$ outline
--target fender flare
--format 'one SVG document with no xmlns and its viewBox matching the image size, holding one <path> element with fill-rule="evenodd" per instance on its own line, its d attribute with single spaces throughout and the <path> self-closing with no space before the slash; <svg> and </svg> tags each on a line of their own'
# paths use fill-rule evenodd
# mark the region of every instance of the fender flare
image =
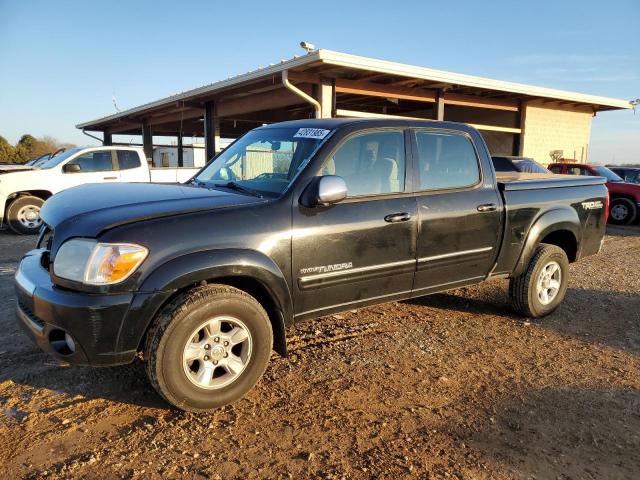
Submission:
<svg viewBox="0 0 640 480">
<path fill-rule="evenodd" d="M 249 278 L 259 283 L 266 290 L 276 310 L 275 315 L 270 315 L 274 334 L 274 349 L 285 357 L 286 353 L 286 327 L 293 323 L 293 305 L 291 293 L 285 276 L 273 260 L 261 253 L 253 250 L 233 249 L 223 249 L 194 252 L 173 258 L 155 268 L 143 281 L 138 290 L 140 294 L 135 297 L 129 312 L 133 318 L 121 326 L 118 342 L 121 349 L 137 348 L 153 320 L 162 306 L 176 291 L 203 281 L 214 281 L 218 278 Z"/>
<path fill-rule="evenodd" d="M 577 213 L 573 208 L 567 207 L 562 207 L 547 211 L 540 215 L 534 222 L 528 232 L 521 252 L 515 267 L 512 277 L 521 275 L 525 270 L 536 248 L 544 237 L 554 232 L 563 230 L 571 232 L 575 238 L 577 247 L 576 260 L 579 258 L 579 254 L 581 241 L 581 224 Z"/>
</svg>

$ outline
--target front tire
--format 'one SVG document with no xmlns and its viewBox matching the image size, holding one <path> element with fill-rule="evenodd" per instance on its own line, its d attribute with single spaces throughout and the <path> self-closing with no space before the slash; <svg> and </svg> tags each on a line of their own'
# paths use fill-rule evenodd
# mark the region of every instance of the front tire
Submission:
<svg viewBox="0 0 640 480">
<path fill-rule="evenodd" d="M 553 312 L 559 305 L 565 297 L 568 282 L 569 264 L 566 253 L 560 248 L 554 245 L 546 244 L 540 244 L 536 249 L 525 271 L 520 276 L 512 278 L 509 285 L 509 295 L 513 308 L 519 313 L 528 317 L 537 318 L 545 316 Z"/>
<path fill-rule="evenodd" d="M 631 223 L 635 220 L 637 213 L 637 207 L 632 200 L 625 198 L 616 198 L 611 200 L 609 215 L 609 223 L 617 225 L 627 225 Z"/>
<path fill-rule="evenodd" d="M 255 385 L 266 369 L 272 349 L 273 335 L 270 321 L 263 307 L 252 297 L 239 289 L 222 285 L 210 285 L 196 288 L 180 295 L 163 309 L 154 322 L 148 334 L 145 348 L 146 370 L 151 384 L 171 405 L 186 411 L 206 411 L 232 403 L 240 399 Z"/>
<path fill-rule="evenodd" d="M 12 231 L 17 234 L 24 235 L 30 235 L 37 234 L 40 230 L 42 223 L 40 216 L 40 210 L 44 202 L 42 199 L 34 196 L 20 196 L 13 200 L 10 204 L 7 210 L 7 222 Z"/>
</svg>

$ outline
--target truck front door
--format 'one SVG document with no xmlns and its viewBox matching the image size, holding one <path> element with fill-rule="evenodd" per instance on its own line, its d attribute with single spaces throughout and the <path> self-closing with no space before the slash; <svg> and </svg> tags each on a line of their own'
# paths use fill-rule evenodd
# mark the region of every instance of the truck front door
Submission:
<svg viewBox="0 0 640 480">
<path fill-rule="evenodd" d="M 501 215 L 502 205 L 489 164 L 483 162 L 484 176 L 479 156 L 471 137 L 463 131 L 435 129 L 415 130 L 412 140 L 416 171 L 415 179 L 417 196 L 419 230 L 417 245 L 417 269 L 414 286 L 414 295 L 476 281 L 489 273 L 497 257 L 501 233 Z"/>
<path fill-rule="evenodd" d="M 295 203 L 293 212 L 292 261 L 295 310 L 298 317 L 315 316 L 330 312 L 332 308 L 342 309 L 375 301 L 407 298 L 410 294 L 415 270 L 416 214 L 416 201 L 409 188 L 405 188 L 406 138 L 403 129 L 381 129 L 359 132 L 343 140 L 325 162 L 317 175 L 339 175 L 347 184 L 348 198 L 332 206 L 307 209 Z"/>
<path fill-rule="evenodd" d="M 117 182 L 120 177 L 119 173 L 114 164 L 112 153 L 110 150 L 95 150 L 82 153 L 71 160 L 62 168 L 63 176 L 63 181 L 65 188 L 88 183 L 98 183 Z M 78 165 L 80 169 L 77 171 L 70 171 L 69 165 Z"/>
</svg>

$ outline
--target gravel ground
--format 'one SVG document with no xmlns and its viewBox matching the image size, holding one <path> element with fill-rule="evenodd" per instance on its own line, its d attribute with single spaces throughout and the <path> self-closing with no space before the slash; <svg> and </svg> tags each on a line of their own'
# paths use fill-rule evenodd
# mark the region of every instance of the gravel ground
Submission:
<svg viewBox="0 0 640 480">
<path fill-rule="evenodd" d="M 290 359 L 275 356 L 263 379 L 243 401 L 210 414 L 186 414 L 168 408 L 148 385 L 140 363 L 118 368 L 61 367 L 39 351 L 18 328 L 13 317 L 12 276 L 20 255 L 33 245 L 33 239 L 0 233 L 0 434 L 0 478 L 395 478 L 402 477 L 463 479 L 474 478 L 589 479 L 640 477 L 640 229 L 610 229 L 602 254 L 573 265 L 566 301 L 556 313 L 540 321 L 528 321 L 513 314 L 507 304 L 506 281 L 497 281 L 410 301 L 370 307 L 301 324 L 289 332 Z"/>
</svg>

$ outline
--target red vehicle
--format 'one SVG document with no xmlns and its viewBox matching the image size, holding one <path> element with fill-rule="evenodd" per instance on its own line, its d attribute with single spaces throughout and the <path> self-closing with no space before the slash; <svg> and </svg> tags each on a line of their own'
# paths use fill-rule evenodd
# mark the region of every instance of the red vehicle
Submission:
<svg viewBox="0 0 640 480">
<path fill-rule="evenodd" d="M 609 222 L 613 224 L 624 225 L 630 224 L 637 218 L 637 214 L 640 207 L 640 185 L 637 184 L 627 183 L 619 176 L 607 167 L 589 164 L 571 163 L 556 163 L 548 166 L 548 169 L 554 173 L 561 174 L 591 176 L 601 176 L 607 179 L 606 185 L 608 189 L 610 198 L 609 211 Z"/>
</svg>

